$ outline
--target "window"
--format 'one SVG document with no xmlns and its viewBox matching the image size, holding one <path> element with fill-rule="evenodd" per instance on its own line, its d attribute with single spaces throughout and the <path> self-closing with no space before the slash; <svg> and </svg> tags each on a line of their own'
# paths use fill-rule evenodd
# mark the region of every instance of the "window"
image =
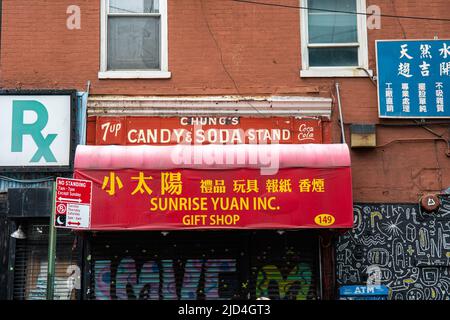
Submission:
<svg viewBox="0 0 450 320">
<path fill-rule="evenodd" d="M 98 78 L 170 78 L 170 72 L 168 72 L 167 18 L 167 0 L 101 0 L 101 66 Z"/>
<path fill-rule="evenodd" d="M 302 60 L 302 66 L 301 77 L 336 77 L 367 76 L 367 73 L 362 69 L 368 69 L 368 56 L 366 22 L 366 16 L 348 13 L 344 12 L 366 12 L 366 0 L 302 0 L 302 7 L 308 7 L 308 10 L 301 9 Z"/>
</svg>

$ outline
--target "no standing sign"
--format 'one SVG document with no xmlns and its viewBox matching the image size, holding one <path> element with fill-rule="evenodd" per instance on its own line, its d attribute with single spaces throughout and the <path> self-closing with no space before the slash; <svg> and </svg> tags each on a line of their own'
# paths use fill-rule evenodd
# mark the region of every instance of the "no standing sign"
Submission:
<svg viewBox="0 0 450 320">
<path fill-rule="evenodd" d="M 92 181 L 63 178 L 57 178 L 56 182 L 55 205 L 55 222 L 54 220 L 55 227 L 61 228 L 80 229 L 90 229 L 91 213 L 92 191 Z"/>
</svg>

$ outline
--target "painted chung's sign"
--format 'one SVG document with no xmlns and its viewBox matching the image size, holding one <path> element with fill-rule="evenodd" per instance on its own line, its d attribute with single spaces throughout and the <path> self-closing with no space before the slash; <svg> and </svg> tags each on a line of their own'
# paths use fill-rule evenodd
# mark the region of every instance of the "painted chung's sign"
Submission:
<svg viewBox="0 0 450 320">
<path fill-rule="evenodd" d="M 157 170 L 75 170 L 75 177 L 93 181 L 93 196 L 91 230 L 125 230 L 222 229 L 226 228 L 239 229 L 314 228 L 347 228 L 353 225 L 352 208 L 351 183 L 350 168 L 283 168 L 275 175 L 262 177 L 256 169 L 210 170 L 198 170 L 186 169 L 161 171 Z"/>
<path fill-rule="evenodd" d="M 379 116 L 383 118 L 450 118 L 450 40 L 400 40 L 398 41 L 377 41 L 378 96 L 379 100 Z"/>
<path fill-rule="evenodd" d="M 124 117 L 97 117 L 96 122 L 96 145 L 165 145 L 188 144 L 234 144 L 257 143 L 301 144 L 310 143 L 323 143 L 322 126 L 321 120 L 315 119 L 298 119 L 294 117 L 282 117 L 260 118 L 238 117 Z"/>
<path fill-rule="evenodd" d="M 12 168 L 29 170 L 33 168 L 45 167 L 49 169 L 53 167 L 58 170 L 69 169 L 73 157 L 72 146 L 73 114 L 74 102 L 76 93 L 71 91 L 65 91 L 52 94 L 29 92 L 0 93 L 0 168 L 4 170 Z"/>
</svg>

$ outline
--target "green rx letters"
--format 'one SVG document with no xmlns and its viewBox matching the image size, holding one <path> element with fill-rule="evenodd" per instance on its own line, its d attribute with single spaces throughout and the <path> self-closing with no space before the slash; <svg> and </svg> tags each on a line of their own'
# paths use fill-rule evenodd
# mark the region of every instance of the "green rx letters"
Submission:
<svg viewBox="0 0 450 320">
<path fill-rule="evenodd" d="M 30 162 L 39 162 L 41 158 L 44 158 L 46 162 L 58 162 L 50 149 L 51 145 L 57 136 L 57 134 L 49 134 L 45 137 L 43 136 L 42 131 L 46 126 L 48 122 L 48 112 L 45 106 L 38 101 L 30 100 L 14 100 L 13 103 L 12 128 L 12 137 L 11 152 L 23 152 L 23 137 L 28 134 L 32 137 L 38 148 Z M 24 124 L 24 117 L 25 111 L 31 111 L 37 114 L 37 120 L 31 124 Z"/>
</svg>

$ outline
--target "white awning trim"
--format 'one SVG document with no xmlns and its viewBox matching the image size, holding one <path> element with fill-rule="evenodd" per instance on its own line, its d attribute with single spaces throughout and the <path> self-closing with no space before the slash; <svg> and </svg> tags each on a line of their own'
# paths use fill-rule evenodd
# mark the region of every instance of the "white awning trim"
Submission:
<svg viewBox="0 0 450 320">
<path fill-rule="evenodd" d="M 266 117 L 275 116 L 320 117 L 331 118 L 332 98 L 296 96 L 195 96 L 158 97 L 156 96 L 122 96 L 106 95 L 104 96 L 90 96 L 88 103 L 88 116 L 203 116 L 262 116 Z"/>
</svg>

